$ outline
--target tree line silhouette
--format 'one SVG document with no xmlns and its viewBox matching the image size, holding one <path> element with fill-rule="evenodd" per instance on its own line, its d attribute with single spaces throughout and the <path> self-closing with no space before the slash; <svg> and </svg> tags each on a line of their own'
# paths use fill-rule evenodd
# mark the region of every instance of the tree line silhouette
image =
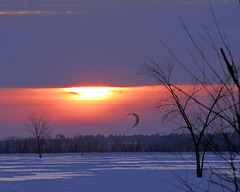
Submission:
<svg viewBox="0 0 240 192">
<path fill-rule="evenodd" d="M 44 153 L 70 153 L 81 152 L 79 153 L 88 152 L 191 152 L 195 150 L 192 144 L 191 136 L 188 134 L 172 134 L 163 136 L 158 134 L 153 135 L 137 135 L 129 136 L 121 135 L 117 136 L 109 135 L 111 136 L 95 135 L 97 136 L 89 135 L 84 136 L 80 135 L 70 138 L 63 135 L 59 135 L 54 138 L 50 138 L 44 139 L 42 149 Z M 38 146 L 35 138 L 22 138 L 10 137 L 0 141 L 0 153 L 38 153 Z M 207 151 L 213 151 L 217 150 L 223 151 L 227 151 L 231 150 L 236 151 L 240 151 L 240 147 L 238 144 L 238 138 L 234 136 L 234 133 L 220 133 L 215 135 L 211 145 Z M 208 139 L 212 137 L 212 134 L 206 134 L 200 147 L 200 151 L 203 151 L 205 147 L 204 145 L 207 144 Z M 228 141 L 232 141 L 231 142 L 232 149 L 229 149 Z"/>
</svg>

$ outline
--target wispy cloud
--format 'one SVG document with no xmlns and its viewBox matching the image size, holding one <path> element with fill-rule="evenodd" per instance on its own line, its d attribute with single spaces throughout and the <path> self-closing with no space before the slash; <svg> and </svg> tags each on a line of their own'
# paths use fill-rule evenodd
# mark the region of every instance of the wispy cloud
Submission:
<svg viewBox="0 0 240 192">
<path fill-rule="evenodd" d="M 0 15 L 54 15 L 65 14 L 69 15 L 78 14 L 83 15 L 83 12 L 79 11 L 78 12 L 70 11 L 49 11 L 37 10 L 35 11 L 0 11 Z"/>
<path fill-rule="evenodd" d="M 217 34 L 219 33 L 219 30 L 218 29 L 214 29 L 210 30 L 210 29 L 208 30 L 189 30 L 188 32 L 192 34 L 194 33 L 199 34 L 207 34 L 205 33 L 213 34 Z M 240 34 L 240 30 L 238 29 L 227 29 L 229 30 L 220 31 L 221 32 L 227 34 Z M 187 34 L 187 31 L 185 30 L 181 30 L 179 31 L 178 32 L 178 33 L 183 34 Z"/>
<path fill-rule="evenodd" d="M 201 0 L 203 1 L 195 0 L 183 0 L 182 3 L 186 5 L 208 5 L 209 3 L 209 1 L 207 0 Z M 219 4 L 234 3 L 236 3 L 235 0 L 212 0 L 211 3 L 217 4 L 215 3 Z"/>
<path fill-rule="evenodd" d="M 69 94 L 75 95 L 79 95 L 79 93 L 75 92 L 66 92 Z"/>
<path fill-rule="evenodd" d="M 201 4 L 208 4 L 208 1 L 207 0 L 203 1 L 205 0 L 199 1 L 185 0 L 187 1 L 183 1 L 183 4 L 188 5 Z"/>
</svg>

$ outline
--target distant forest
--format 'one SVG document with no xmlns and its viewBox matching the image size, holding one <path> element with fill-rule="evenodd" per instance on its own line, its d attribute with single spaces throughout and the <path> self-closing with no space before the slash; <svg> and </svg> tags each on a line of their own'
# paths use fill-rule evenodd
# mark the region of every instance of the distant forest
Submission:
<svg viewBox="0 0 240 192">
<path fill-rule="evenodd" d="M 43 151 L 45 153 L 62 153 L 85 152 L 187 152 L 194 151 L 190 134 L 174 134 L 163 136 L 157 134 L 148 136 L 144 135 L 124 136 L 113 136 L 111 135 L 107 137 L 102 135 L 95 135 L 97 136 L 89 135 L 83 136 L 79 135 L 72 138 L 68 138 L 63 135 L 59 135 L 54 138 L 49 138 L 44 140 Z M 37 144 L 35 138 L 21 138 L 11 137 L 4 140 L 0 141 L 0 153 L 37 153 Z M 238 139 L 234 133 L 221 133 L 214 136 L 210 146 L 209 150 L 216 150 L 227 151 L 231 150 L 229 145 L 228 140 L 236 144 L 237 147 Z M 209 134 L 204 136 L 207 138 L 211 138 L 213 135 Z M 203 145 L 208 144 L 203 142 Z M 235 147 L 233 150 L 236 151 Z M 239 151 L 239 148 L 236 150 Z"/>
</svg>

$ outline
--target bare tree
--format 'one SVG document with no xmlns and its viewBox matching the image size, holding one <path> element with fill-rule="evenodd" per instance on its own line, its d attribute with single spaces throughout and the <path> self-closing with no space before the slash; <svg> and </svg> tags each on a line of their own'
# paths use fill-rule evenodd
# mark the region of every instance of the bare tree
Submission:
<svg viewBox="0 0 240 192">
<path fill-rule="evenodd" d="M 226 55 L 223 49 L 224 48 L 220 48 L 221 53 L 225 62 L 227 69 L 228 72 L 233 83 L 232 86 L 229 86 L 228 91 L 230 97 L 227 98 L 226 103 L 229 107 L 230 110 L 231 108 L 231 115 L 228 115 L 224 114 L 224 116 L 222 118 L 230 124 L 230 125 L 236 132 L 239 136 L 240 138 L 240 91 L 239 72 L 239 66 L 236 65 L 234 60 L 233 60 L 231 55 L 230 54 L 231 62 L 229 62 L 229 60 Z"/>
<path fill-rule="evenodd" d="M 205 138 L 205 133 L 210 130 L 213 129 L 215 121 L 217 121 L 219 117 L 218 113 L 215 113 L 215 109 L 217 105 L 221 98 L 221 95 L 224 89 L 224 85 L 216 86 L 208 86 L 204 83 L 200 84 L 194 84 L 187 90 L 185 90 L 180 86 L 173 82 L 173 72 L 174 66 L 172 61 L 165 61 L 164 63 L 160 64 L 150 59 L 150 62 L 144 64 L 142 70 L 144 74 L 151 77 L 156 80 L 158 85 L 163 85 L 169 94 L 171 99 L 165 100 L 158 106 L 164 114 L 164 118 L 170 118 L 172 119 L 178 117 L 177 122 L 179 129 L 185 129 L 190 133 L 195 151 L 196 159 L 196 169 L 197 177 L 202 177 L 204 161 L 205 154 L 208 148 L 210 142 L 212 138 Z M 199 95 L 203 92 L 208 95 L 209 100 L 204 102 Z M 203 148 L 201 154 L 200 148 Z"/>
<path fill-rule="evenodd" d="M 48 136 L 49 136 L 52 129 L 51 123 L 48 117 L 45 113 L 41 113 L 33 112 L 26 116 L 29 122 L 27 126 L 28 126 L 28 131 L 32 134 L 35 139 L 37 144 L 37 148 L 39 156 L 39 158 L 42 158 L 43 148 L 44 139 Z"/>
<path fill-rule="evenodd" d="M 217 28 L 218 39 L 227 51 L 230 61 L 227 57 L 223 49 L 217 47 L 217 43 L 213 39 L 210 31 L 208 28 L 204 27 L 205 36 L 202 32 L 197 33 L 204 42 L 207 43 L 215 54 L 219 64 L 219 69 L 223 69 L 220 73 L 207 57 L 207 55 L 189 31 L 184 22 L 180 19 L 184 29 L 197 53 L 199 57 L 198 58 L 190 52 L 190 57 L 193 58 L 193 63 L 198 70 L 197 73 L 191 71 L 187 65 L 179 60 L 173 52 L 162 42 L 161 43 L 169 53 L 171 57 L 170 61 L 165 60 L 164 62 L 158 63 L 152 59 L 143 65 L 143 73 L 151 77 L 156 81 L 158 85 L 163 85 L 169 94 L 171 98 L 158 106 L 164 114 L 164 117 L 176 117 L 176 115 L 182 119 L 177 121 L 179 129 L 185 128 L 190 133 L 195 150 L 197 171 L 197 177 L 202 177 L 203 166 L 205 153 L 211 143 L 214 136 L 210 138 L 204 139 L 205 133 L 211 130 L 214 134 L 221 131 L 228 131 L 232 129 L 239 133 L 240 121 L 240 85 L 238 76 L 239 72 L 239 67 L 237 67 L 232 55 L 224 33 L 220 29 L 209 1 L 211 12 Z M 175 67 L 174 64 L 178 65 L 184 69 L 192 80 L 192 89 L 187 91 L 181 88 L 175 80 L 174 71 Z M 198 94 L 203 92 L 209 98 L 207 102 L 205 102 L 198 97 Z M 200 153 L 200 145 L 205 145 Z"/>
</svg>

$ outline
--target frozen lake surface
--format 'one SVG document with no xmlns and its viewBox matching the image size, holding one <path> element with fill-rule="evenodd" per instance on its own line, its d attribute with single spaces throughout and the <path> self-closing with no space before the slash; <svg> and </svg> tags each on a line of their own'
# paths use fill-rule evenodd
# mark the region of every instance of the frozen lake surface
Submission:
<svg viewBox="0 0 240 192">
<path fill-rule="evenodd" d="M 185 185 L 181 180 L 181 178 L 187 181 L 194 189 L 194 191 L 201 191 L 210 187 L 211 191 L 218 191 L 217 186 L 208 186 L 208 181 L 210 173 L 209 167 L 212 165 L 220 167 L 224 169 L 223 161 L 212 154 L 207 154 L 204 172 L 204 178 L 200 179 L 196 178 L 195 167 L 195 158 L 193 153 L 185 153 L 181 154 L 175 153 L 85 153 L 82 157 L 80 153 L 72 153 L 70 154 L 43 154 L 43 159 L 39 159 L 37 154 L 0 154 L 0 191 L 3 192 L 89 192 L 154 192 L 160 191 L 164 192 L 179 191 L 186 191 Z M 239 157 L 237 160 L 240 164 Z"/>
</svg>

